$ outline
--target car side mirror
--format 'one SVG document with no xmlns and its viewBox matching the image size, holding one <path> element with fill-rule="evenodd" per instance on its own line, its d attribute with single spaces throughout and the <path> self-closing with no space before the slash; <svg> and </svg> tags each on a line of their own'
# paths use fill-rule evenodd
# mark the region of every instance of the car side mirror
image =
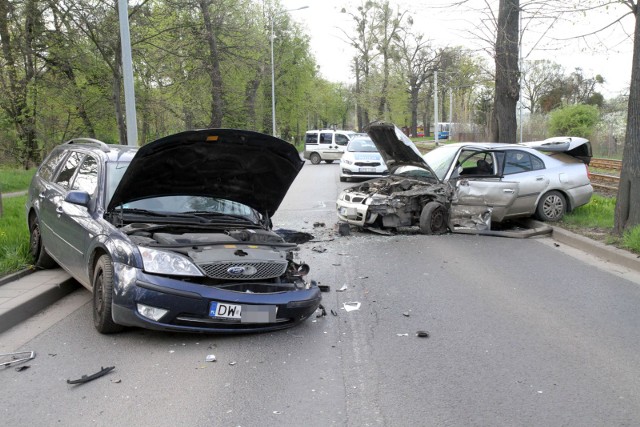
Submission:
<svg viewBox="0 0 640 427">
<path fill-rule="evenodd" d="M 67 193 L 67 194 L 64 200 L 69 203 L 86 207 L 88 207 L 90 200 L 90 195 L 85 191 L 71 191 Z"/>
</svg>

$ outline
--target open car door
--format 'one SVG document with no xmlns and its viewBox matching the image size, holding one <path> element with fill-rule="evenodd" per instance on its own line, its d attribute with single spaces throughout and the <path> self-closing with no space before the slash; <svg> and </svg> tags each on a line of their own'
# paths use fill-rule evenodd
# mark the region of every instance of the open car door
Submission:
<svg viewBox="0 0 640 427">
<path fill-rule="evenodd" d="M 492 220 L 497 222 L 501 221 L 518 196 L 519 187 L 517 182 L 510 182 L 477 178 L 461 178 L 456 181 L 454 196 L 452 202 L 450 216 L 450 222 L 452 229 L 457 227 L 483 229 L 490 229 Z"/>
</svg>

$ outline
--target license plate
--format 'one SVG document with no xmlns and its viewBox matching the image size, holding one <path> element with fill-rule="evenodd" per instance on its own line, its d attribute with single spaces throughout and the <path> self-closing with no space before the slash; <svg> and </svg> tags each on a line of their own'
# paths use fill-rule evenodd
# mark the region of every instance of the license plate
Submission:
<svg viewBox="0 0 640 427">
<path fill-rule="evenodd" d="M 234 319 L 241 320 L 242 307 L 241 305 L 237 305 L 217 302 L 214 301 L 210 303 L 210 308 L 209 315 L 210 317 L 230 319 Z"/>
<path fill-rule="evenodd" d="M 366 168 L 361 168 L 358 170 L 362 173 L 372 173 L 376 172 L 376 169 L 374 168 L 368 168 L 364 167 Z"/>
</svg>

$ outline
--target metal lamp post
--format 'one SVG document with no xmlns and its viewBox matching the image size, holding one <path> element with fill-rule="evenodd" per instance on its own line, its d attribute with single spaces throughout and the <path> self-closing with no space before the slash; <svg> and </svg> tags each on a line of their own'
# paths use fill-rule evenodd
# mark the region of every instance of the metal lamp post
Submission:
<svg viewBox="0 0 640 427">
<path fill-rule="evenodd" d="M 276 122 L 275 99 L 275 79 L 274 56 L 274 21 L 275 17 L 281 14 L 285 13 L 305 9 L 309 6 L 303 6 L 298 8 L 286 10 L 280 12 L 271 16 L 271 35 L 270 39 L 271 57 L 271 86 L 272 108 L 272 132 L 273 136 L 276 136 Z"/>
</svg>

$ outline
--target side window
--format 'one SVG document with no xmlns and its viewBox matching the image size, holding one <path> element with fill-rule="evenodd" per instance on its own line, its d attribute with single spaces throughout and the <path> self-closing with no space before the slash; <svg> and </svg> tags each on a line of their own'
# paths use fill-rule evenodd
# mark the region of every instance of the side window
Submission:
<svg viewBox="0 0 640 427">
<path fill-rule="evenodd" d="M 79 153 L 73 151 L 68 158 L 62 169 L 59 173 L 55 180 L 55 182 L 65 188 L 69 188 L 69 186 L 74 174 L 81 162 L 83 156 Z"/>
<path fill-rule="evenodd" d="M 88 194 L 93 195 L 97 186 L 98 176 L 98 163 L 94 157 L 87 155 L 84 160 L 73 183 L 72 188 L 74 190 L 86 191 Z"/>
<path fill-rule="evenodd" d="M 336 144 L 341 146 L 345 146 L 348 144 L 349 140 L 347 136 L 342 134 L 335 134 L 335 140 Z"/>
<path fill-rule="evenodd" d="M 40 177 L 46 181 L 50 181 L 56 169 L 66 153 L 65 151 L 59 151 L 58 153 L 51 155 L 49 159 L 45 160 L 47 161 L 41 165 L 39 172 Z"/>
<path fill-rule="evenodd" d="M 320 144 L 330 144 L 334 141 L 332 141 L 333 134 L 331 133 L 321 133 L 320 136 Z"/>
<path fill-rule="evenodd" d="M 473 175 L 486 176 L 490 176 L 494 175 L 494 163 L 492 155 L 488 152 L 471 150 L 463 150 L 458 159 L 458 164 L 463 168 L 459 175 L 464 175 L 468 176 Z"/>
<path fill-rule="evenodd" d="M 538 170 L 545 169 L 545 167 L 544 162 L 537 157 L 531 155 L 532 164 L 533 170 Z"/>
<path fill-rule="evenodd" d="M 318 134 L 314 132 L 310 133 L 306 133 L 305 138 L 305 143 L 308 144 L 317 144 L 318 142 Z"/>
<path fill-rule="evenodd" d="M 528 153 L 521 151 L 509 150 L 506 154 L 504 171 L 504 175 L 526 172 L 530 171 L 535 170 L 533 165 L 534 159 L 541 163 L 539 159 L 535 158 Z"/>
</svg>

